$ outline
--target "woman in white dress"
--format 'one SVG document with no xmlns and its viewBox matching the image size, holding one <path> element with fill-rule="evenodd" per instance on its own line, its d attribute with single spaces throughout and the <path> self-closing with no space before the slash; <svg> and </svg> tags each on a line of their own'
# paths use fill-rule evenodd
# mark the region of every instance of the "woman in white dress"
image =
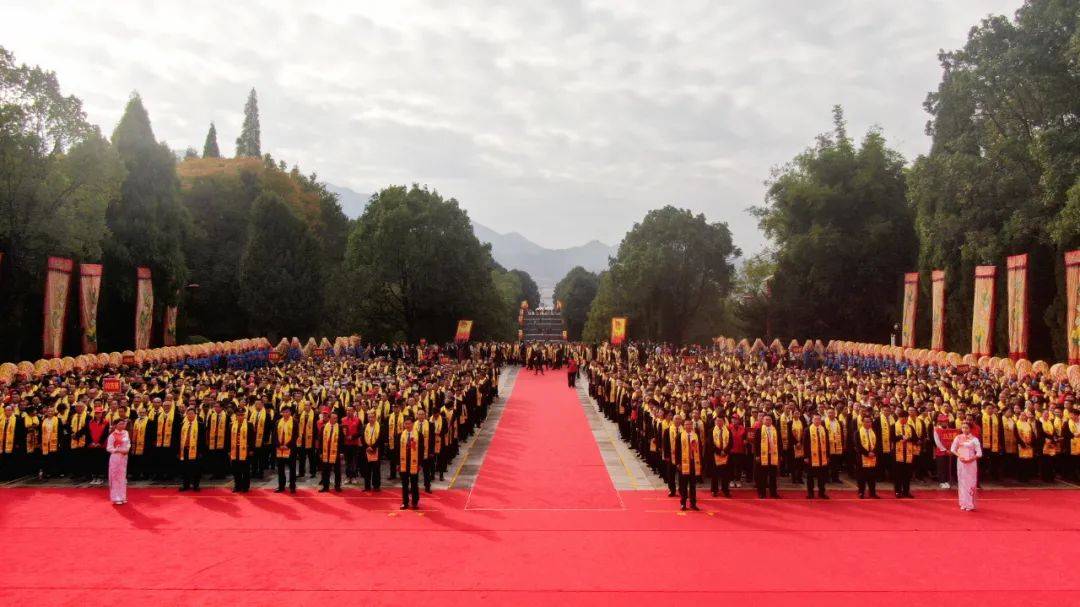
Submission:
<svg viewBox="0 0 1080 607">
<path fill-rule="evenodd" d="M 975 511 L 975 494 L 978 476 L 978 460 L 982 455 L 980 440 L 971 433 L 971 422 L 964 422 L 961 429 L 961 433 L 954 438 L 950 451 L 957 459 L 957 484 L 960 509 L 964 511 Z"/>
<path fill-rule="evenodd" d="M 114 423 L 113 430 L 109 435 L 107 440 L 106 449 L 110 456 L 108 471 L 110 498 L 114 505 L 121 505 L 126 503 L 127 476 L 128 453 L 130 449 L 130 439 L 126 427 L 127 421 L 122 419 Z"/>
</svg>

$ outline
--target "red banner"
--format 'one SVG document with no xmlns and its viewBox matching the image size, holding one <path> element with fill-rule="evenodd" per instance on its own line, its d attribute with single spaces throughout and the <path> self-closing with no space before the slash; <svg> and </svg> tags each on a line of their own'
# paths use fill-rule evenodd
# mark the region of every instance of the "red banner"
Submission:
<svg viewBox="0 0 1080 607">
<path fill-rule="evenodd" d="M 87 354 L 93 354 L 98 352 L 97 314 L 102 275 L 102 264 L 80 264 L 80 291 L 79 308 L 82 331 L 82 353 Z"/>
<path fill-rule="evenodd" d="M 934 270 L 932 273 L 931 293 L 932 297 L 932 320 L 931 343 L 931 350 L 938 351 L 944 351 L 945 296 L 945 272 L 941 270 Z"/>
<path fill-rule="evenodd" d="M 120 379 L 115 376 L 108 376 L 104 378 L 103 377 L 102 386 L 103 391 L 107 393 L 119 393 L 121 390 L 121 386 Z"/>
<path fill-rule="evenodd" d="M 975 271 L 975 280 L 972 325 L 971 353 L 978 357 L 993 355 L 993 337 L 995 306 L 995 292 L 996 266 L 976 266 Z"/>
<path fill-rule="evenodd" d="M 611 321 L 611 344 L 616 345 L 620 345 L 624 342 L 626 337 L 627 321 L 626 317 L 613 317 Z"/>
<path fill-rule="evenodd" d="M 473 322 L 472 320 L 459 320 L 457 326 L 455 337 L 455 342 L 460 343 L 466 342 L 470 339 Z"/>
<path fill-rule="evenodd" d="M 1009 357 L 1015 361 L 1027 357 L 1029 322 L 1029 312 L 1027 290 L 1028 254 L 1022 254 L 1007 257 L 1007 305 Z"/>
<path fill-rule="evenodd" d="M 71 259 L 55 257 L 48 257 L 45 287 L 43 337 L 43 358 L 53 358 L 60 357 L 62 352 L 67 305 L 71 276 L 74 265 Z"/>
<path fill-rule="evenodd" d="M 1067 322 L 1066 326 L 1069 364 L 1080 364 L 1080 250 L 1065 252 L 1066 280 Z"/>
<path fill-rule="evenodd" d="M 918 272 L 904 274 L 904 283 L 903 318 L 902 330 L 901 345 L 904 348 L 915 348 L 915 326 L 917 305 L 919 276 Z"/>
<path fill-rule="evenodd" d="M 137 270 L 137 287 L 135 317 L 135 350 L 149 349 L 152 326 L 153 306 L 153 289 L 150 268 L 140 266 Z"/>
<path fill-rule="evenodd" d="M 176 346 L 176 341 L 178 310 L 178 306 L 173 305 L 165 307 L 164 322 L 164 331 L 163 340 L 164 346 Z"/>
</svg>

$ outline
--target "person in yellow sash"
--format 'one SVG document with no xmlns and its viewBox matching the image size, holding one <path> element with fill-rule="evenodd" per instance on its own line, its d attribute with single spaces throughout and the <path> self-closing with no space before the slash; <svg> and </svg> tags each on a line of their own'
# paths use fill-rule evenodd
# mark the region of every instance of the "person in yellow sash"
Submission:
<svg viewBox="0 0 1080 607">
<path fill-rule="evenodd" d="M 827 419 L 825 423 L 829 438 L 830 482 L 836 483 L 840 482 L 839 475 L 843 462 L 845 451 L 845 433 L 844 422 L 838 418 L 836 407 L 830 407 L 827 411 Z"/>
<path fill-rule="evenodd" d="M 897 413 L 898 418 L 893 426 L 893 453 L 895 460 L 893 468 L 893 477 L 894 491 L 897 498 L 912 498 L 910 486 L 913 471 L 912 468 L 916 457 L 917 437 L 907 410 L 900 407 Z"/>
<path fill-rule="evenodd" d="M 873 418 L 868 415 L 863 417 L 863 422 L 854 440 L 854 445 L 858 458 L 856 475 L 859 499 L 864 499 L 868 493 L 869 497 L 873 499 L 880 498 L 876 493 L 876 485 L 878 461 L 881 455 L 881 446 L 875 431 Z"/>
<path fill-rule="evenodd" d="M 73 412 L 69 416 L 67 422 L 67 433 L 69 437 L 69 449 L 66 457 L 69 475 L 74 480 L 80 480 L 89 476 L 87 452 L 87 440 L 85 430 L 90 417 L 85 400 L 80 400 L 75 403 Z"/>
<path fill-rule="evenodd" d="M 821 499 L 828 499 L 825 486 L 829 476 L 828 432 L 819 413 L 812 417 L 812 424 L 806 429 L 802 452 L 805 454 L 807 498 L 814 499 L 814 484 L 817 480 L 817 497 Z"/>
<path fill-rule="evenodd" d="M 205 429 L 207 440 L 206 460 L 208 469 L 213 479 L 223 479 L 229 466 L 228 453 L 226 447 L 229 436 L 229 415 L 223 408 L 221 400 L 213 401 L 211 410 L 205 420 Z"/>
<path fill-rule="evenodd" d="M 1050 412 L 1047 408 L 1036 424 L 1038 440 L 1041 445 L 1039 461 L 1040 474 L 1043 482 L 1048 483 L 1053 483 L 1055 478 L 1055 460 L 1060 451 L 1062 442 L 1060 429 Z"/>
<path fill-rule="evenodd" d="M 298 461 L 298 473 L 300 477 L 304 477 L 310 464 L 310 477 L 314 478 L 317 473 L 316 463 L 317 459 L 317 430 L 316 425 L 317 415 L 314 407 L 308 403 L 299 404 L 299 391 L 295 390 L 292 402 L 298 407 L 295 420 L 297 425 L 295 446 L 296 452 L 295 456 Z"/>
<path fill-rule="evenodd" d="M 987 403 L 983 408 L 980 429 L 980 437 L 982 453 L 982 461 L 980 465 L 990 478 L 998 481 L 1001 471 L 1001 455 L 1003 451 L 1003 430 L 997 407 L 994 403 Z"/>
<path fill-rule="evenodd" d="M 1016 423 L 1017 449 L 1018 455 L 1018 481 L 1025 483 L 1029 482 L 1035 471 L 1035 450 L 1037 435 L 1034 423 L 1028 410 L 1023 410 L 1020 414 L 1019 419 Z"/>
<path fill-rule="evenodd" d="M 151 474 L 149 456 L 151 446 L 149 442 L 149 431 L 151 426 L 146 407 L 142 406 L 137 411 L 137 417 L 131 425 L 130 436 L 129 467 L 133 479 L 149 478 Z"/>
<path fill-rule="evenodd" d="M 674 444 L 674 460 L 676 464 L 681 510 L 686 510 L 688 499 L 692 510 L 699 510 L 696 501 L 696 491 L 697 477 L 701 472 L 701 444 L 692 419 L 685 419 Z"/>
<path fill-rule="evenodd" d="M 424 493 L 430 493 L 432 480 L 434 474 L 435 452 L 435 445 L 436 441 L 434 425 L 427 417 L 426 411 L 421 408 L 416 411 L 417 420 L 414 425 L 419 447 L 424 489 Z"/>
<path fill-rule="evenodd" d="M 275 492 L 280 493 L 285 492 L 286 480 L 286 474 L 290 493 L 296 494 L 296 444 L 297 424 L 292 415 L 292 407 L 286 404 L 282 409 L 280 417 L 275 425 L 273 441 L 278 479 L 278 486 Z"/>
<path fill-rule="evenodd" d="M 718 415 L 715 420 L 712 432 L 712 437 L 714 464 L 711 489 L 714 497 L 721 493 L 726 497 L 731 497 L 730 490 L 730 454 L 732 446 L 731 432 L 726 417 Z"/>
<path fill-rule="evenodd" d="M 767 491 L 769 497 L 776 499 L 780 497 L 777 490 L 777 477 L 779 468 L 780 456 L 779 452 L 780 446 L 778 432 L 773 425 L 772 415 L 765 415 L 762 419 L 762 424 L 755 439 L 755 460 L 758 497 L 764 500 Z"/>
<path fill-rule="evenodd" d="M 409 509 L 411 497 L 411 508 L 417 510 L 419 499 L 420 448 L 418 438 L 414 429 L 414 425 L 412 416 L 407 416 L 404 420 L 404 428 L 398 438 L 398 470 L 401 476 L 402 496 L 403 503 L 401 509 Z"/>
<path fill-rule="evenodd" d="M 1080 410 L 1074 409 L 1069 411 L 1069 418 L 1062 426 L 1062 446 L 1064 451 L 1065 463 L 1063 476 L 1073 482 L 1080 481 Z"/>
<path fill-rule="evenodd" d="M 361 436 L 364 462 L 362 461 L 364 481 L 364 491 L 379 491 L 381 482 L 381 427 L 378 421 L 374 410 L 370 410 L 367 415 L 367 421 L 362 430 Z"/>
<path fill-rule="evenodd" d="M 273 422 L 273 414 L 265 405 L 263 399 L 256 399 L 253 408 L 247 417 L 254 434 L 253 439 L 252 474 L 254 478 L 262 480 L 267 467 L 272 466 L 273 456 L 273 433 L 276 426 Z"/>
<path fill-rule="evenodd" d="M 22 415 L 17 414 L 13 405 L 9 402 L 4 404 L 3 410 L 0 414 L 0 479 L 5 481 L 14 478 L 22 471 L 22 455 L 20 445 L 25 436 L 25 429 Z"/>
<path fill-rule="evenodd" d="M 59 463 L 60 453 L 59 449 L 63 424 L 53 407 L 49 406 L 44 409 L 44 415 L 40 421 L 39 433 L 40 439 L 40 450 L 38 479 L 51 477 L 59 474 Z"/>
<path fill-rule="evenodd" d="M 329 491 L 329 487 L 331 472 L 333 473 L 335 492 L 341 492 L 341 467 L 344 450 L 344 436 L 337 412 L 331 411 L 327 421 L 322 427 L 320 439 L 321 487 L 319 491 L 324 493 Z"/>
<path fill-rule="evenodd" d="M 204 431 L 201 423 L 197 416 L 197 409 L 193 406 L 187 409 L 181 425 L 181 430 L 178 439 L 179 448 L 178 455 L 182 477 L 181 492 L 191 489 L 197 492 L 200 491 L 201 472 L 200 468 L 201 458 L 203 454 Z"/>
<path fill-rule="evenodd" d="M 228 438 L 228 455 L 234 482 L 233 493 L 245 493 L 249 491 L 252 471 L 252 460 L 256 457 L 255 440 L 255 430 L 252 424 L 248 421 L 245 409 L 241 407 L 237 409 L 234 420 L 230 423 Z"/>
</svg>

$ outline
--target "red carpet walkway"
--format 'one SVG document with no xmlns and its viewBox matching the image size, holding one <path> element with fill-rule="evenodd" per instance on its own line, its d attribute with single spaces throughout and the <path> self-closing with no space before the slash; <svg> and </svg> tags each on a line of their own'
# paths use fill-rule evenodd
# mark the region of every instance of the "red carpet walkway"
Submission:
<svg viewBox="0 0 1080 607">
<path fill-rule="evenodd" d="M 613 493 L 610 480 L 597 476 L 600 460 L 579 409 L 570 411 L 565 386 L 556 375 L 546 378 L 521 377 L 495 436 L 471 499 L 463 489 L 422 496 L 420 511 L 398 511 L 397 492 L 279 495 L 267 491 L 238 496 L 221 489 L 181 495 L 165 489 L 132 490 L 127 507 L 112 507 L 104 489 L 0 489 L 0 605 L 328 605 L 546 605 L 695 605 L 721 602 L 754 605 L 905 605 L 1072 605 L 1080 592 L 1080 524 L 1080 492 L 1068 490 L 999 490 L 982 494 L 977 513 L 960 513 L 953 492 L 921 492 L 916 500 L 859 501 L 852 492 L 835 492 L 832 501 L 806 501 L 788 492 L 783 500 L 758 501 L 742 490 L 731 500 L 702 499 L 702 513 L 680 513 L 677 501 L 653 491 Z M 565 475 L 549 473 L 550 464 L 573 466 Z"/>
<path fill-rule="evenodd" d="M 567 387 L 565 372 L 551 372 L 541 376 L 522 369 L 519 374 L 466 505 L 466 510 L 541 510 L 622 509 L 622 504 L 602 460 L 600 452 L 581 407 L 576 392 Z"/>
</svg>

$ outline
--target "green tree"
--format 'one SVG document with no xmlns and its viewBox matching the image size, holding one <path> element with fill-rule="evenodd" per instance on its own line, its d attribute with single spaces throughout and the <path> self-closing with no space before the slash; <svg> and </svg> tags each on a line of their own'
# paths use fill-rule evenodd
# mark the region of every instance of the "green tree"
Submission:
<svg viewBox="0 0 1080 607">
<path fill-rule="evenodd" d="M 933 269 L 946 270 L 946 348 L 966 352 L 970 345 L 974 266 L 987 264 L 999 266 L 996 352 L 1007 353 L 1004 255 L 1029 253 L 1030 357 L 1064 359 L 1066 355 L 1063 252 L 1080 247 L 1080 132 L 1075 125 L 1080 107 L 1080 72 L 1075 68 L 1080 41 L 1077 25 L 1080 2 L 1062 0 L 1045 2 L 1025 2 L 1012 21 L 1007 16 L 989 16 L 971 30 L 964 48 L 939 54 L 943 70 L 941 84 L 926 98 L 925 109 L 932 115 L 926 130 L 933 140 L 929 154 L 917 158 L 909 176 L 909 197 L 915 207 L 919 246 L 919 267 L 925 277 Z M 924 280 L 923 301 L 929 301 L 929 280 Z"/>
<path fill-rule="evenodd" d="M 215 124 L 211 122 L 210 126 L 205 139 L 202 156 L 204 158 L 220 158 L 220 152 L 217 140 L 217 136 Z"/>
<path fill-rule="evenodd" d="M 247 240 L 239 265 L 239 304 L 248 317 L 250 334 L 271 336 L 275 340 L 282 336 L 311 335 L 318 323 L 323 298 L 322 279 L 319 269 L 317 243 L 304 223 L 277 194 L 263 193 L 253 202 Z"/>
<path fill-rule="evenodd" d="M 166 145 L 155 140 L 148 114 L 138 94 L 133 94 L 120 121 L 113 132 L 112 142 L 127 170 L 120 191 L 120 196 L 108 206 L 106 217 L 112 237 L 105 242 L 104 255 L 107 279 L 102 282 L 101 309 L 103 313 L 99 323 L 100 343 L 104 351 L 125 349 L 132 347 L 134 330 L 133 323 L 136 288 L 136 266 L 148 266 L 152 270 L 155 303 L 158 308 L 176 302 L 189 274 L 183 250 L 184 236 L 190 225 L 190 218 L 179 202 L 175 156 Z"/>
<path fill-rule="evenodd" d="M 346 253 L 346 268 L 352 275 L 359 322 L 364 334 L 383 339 L 391 338 L 442 340 L 451 338 L 458 318 L 469 318 L 475 321 L 477 339 L 490 334 L 498 324 L 499 296 L 492 282 L 490 246 L 479 243 L 467 215 L 454 199 L 445 199 L 436 192 L 414 185 L 388 187 L 374 196 L 350 234 Z"/>
<path fill-rule="evenodd" d="M 0 247 L 7 270 L 0 283 L 0 314 L 6 321 L 0 324 L 0 360 L 30 359 L 40 356 L 41 310 L 46 259 L 50 255 L 70 256 L 80 261 L 98 261 L 102 256 L 102 245 L 108 234 L 105 217 L 108 203 L 117 197 L 125 170 L 115 150 L 85 118 L 80 99 L 62 94 L 55 73 L 17 63 L 13 55 L 0 46 L 0 176 Z"/>
<path fill-rule="evenodd" d="M 743 261 L 737 272 L 733 291 L 729 299 L 731 312 L 734 316 L 734 326 L 737 331 L 728 337 L 746 337 L 752 340 L 760 337 L 772 338 L 769 318 L 769 304 L 768 300 L 771 282 L 776 269 L 773 251 L 766 250 Z"/>
<path fill-rule="evenodd" d="M 613 312 L 630 317 L 629 332 L 635 339 L 656 340 L 677 343 L 707 340 L 720 330 L 719 302 L 729 293 L 733 271 L 731 259 L 739 254 L 726 222 L 709 223 L 703 215 L 669 205 L 649 212 L 642 222 L 635 224 L 620 243 L 616 257 L 609 262 L 609 276 L 603 276 L 586 325 L 586 335 L 597 336 Z"/>
<path fill-rule="evenodd" d="M 576 266 L 567 273 L 556 285 L 554 291 L 554 300 L 562 302 L 562 313 L 569 340 L 578 342 L 582 337 L 589 311 L 599 287 L 599 276 L 595 273 L 589 271 L 580 266 Z"/>
<path fill-rule="evenodd" d="M 871 128 L 857 149 L 847 134 L 841 108 L 834 107 L 834 133 L 819 136 L 815 145 L 775 172 L 766 195 L 766 206 L 753 209 L 763 230 L 776 246 L 776 268 L 770 285 L 769 312 L 773 335 L 796 339 L 815 338 L 881 342 L 887 339 L 891 326 L 898 321 L 898 291 L 902 273 L 911 270 L 915 262 L 913 215 L 907 203 L 904 161 L 899 153 L 887 147 L 880 131 Z"/>
<path fill-rule="evenodd" d="M 244 118 L 240 135 L 236 140 L 236 157 L 261 157 L 261 139 L 257 96 L 254 87 L 250 92 L 244 107 Z"/>
<path fill-rule="evenodd" d="M 521 286 L 519 293 L 520 297 L 517 304 L 520 305 L 520 301 L 527 301 L 531 309 L 537 308 L 540 303 L 540 294 L 538 286 L 529 273 L 523 270 L 518 269 L 514 269 L 509 271 L 516 275 Z"/>
</svg>

